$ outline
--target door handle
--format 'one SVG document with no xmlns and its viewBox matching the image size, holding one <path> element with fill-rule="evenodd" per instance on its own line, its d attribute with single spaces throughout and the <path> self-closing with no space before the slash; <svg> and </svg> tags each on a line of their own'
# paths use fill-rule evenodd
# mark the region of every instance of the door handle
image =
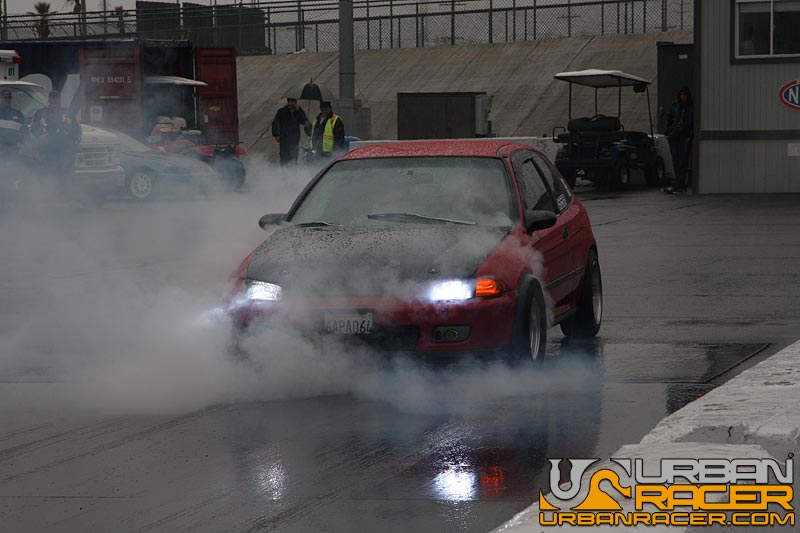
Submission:
<svg viewBox="0 0 800 533">
<path fill-rule="evenodd" d="M 562 237 L 565 239 L 567 239 L 569 235 L 569 233 L 568 228 L 564 227 L 562 230 Z"/>
</svg>

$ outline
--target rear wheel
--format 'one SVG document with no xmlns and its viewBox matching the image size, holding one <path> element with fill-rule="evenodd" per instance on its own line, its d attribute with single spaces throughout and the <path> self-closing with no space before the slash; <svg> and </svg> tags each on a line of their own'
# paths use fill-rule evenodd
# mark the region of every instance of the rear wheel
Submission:
<svg viewBox="0 0 800 533">
<path fill-rule="evenodd" d="M 585 272 L 579 301 L 576 312 L 573 316 L 562 322 L 560 326 L 563 333 L 569 339 L 587 338 L 596 336 L 601 326 L 603 309 L 602 280 L 601 272 L 597 254 L 594 250 L 590 250 Z"/>
<path fill-rule="evenodd" d="M 620 159 L 612 169 L 612 173 L 610 181 L 611 190 L 617 189 L 622 190 L 626 189 L 630 183 L 630 169 L 626 161 Z"/>
<path fill-rule="evenodd" d="M 240 190 L 244 185 L 246 177 L 246 173 L 244 165 L 238 158 L 232 157 L 224 157 L 216 156 L 212 161 L 211 165 L 215 169 L 222 179 L 224 184 L 225 190 L 231 192 Z"/>
<path fill-rule="evenodd" d="M 545 356 L 547 324 L 547 317 L 544 296 L 539 285 L 535 284 L 531 290 L 531 295 L 527 303 L 525 320 L 520 323 L 522 330 L 518 332 L 518 340 L 513 348 L 513 356 L 516 361 L 525 364 L 541 364 Z"/>
</svg>

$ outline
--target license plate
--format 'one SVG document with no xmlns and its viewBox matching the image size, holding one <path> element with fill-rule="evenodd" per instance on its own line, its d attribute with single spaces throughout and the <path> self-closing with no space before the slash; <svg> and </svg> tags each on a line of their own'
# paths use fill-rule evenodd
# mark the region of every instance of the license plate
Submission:
<svg viewBox="0 0 800 533">
<path fill-rule="evenodd" d="M 323 330 L 325 334 L 340 335 L 366 335 L 371 333 L 373 328 L 373 312 L 360 313 L 356 312 L 350 313 L 336 313 L 326 312 L 324 315 L 324 323 Z"/>
</svg>

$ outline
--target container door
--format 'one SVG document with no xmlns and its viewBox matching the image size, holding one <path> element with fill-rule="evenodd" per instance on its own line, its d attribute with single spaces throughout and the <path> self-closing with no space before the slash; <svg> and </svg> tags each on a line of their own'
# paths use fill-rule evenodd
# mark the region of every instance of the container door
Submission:
<svg viewBox="0 0 800 533">
<path fill-rule="evenodd" d="M 116 129 L 137 135 L 144 132 L 141 115 L 141 63 L 140 52 L 137 47 L 114 47 L 112 48 L 84 48 L 80 50 L 80 74 L 82 99 L 81 112 L 81 119 L 83 123 Z"/>
<path fill-rule="evenodd" d="M 235 49 L 198 49 L 196 53 L 196 72 L 195 79 L 206 83 L 208 87 L 200 87 L 198 91 L 198 113 L 201 126 L 207 133 L 208 143 L 239 142 L 239 132 L 236 66 Z"/>
</svg>

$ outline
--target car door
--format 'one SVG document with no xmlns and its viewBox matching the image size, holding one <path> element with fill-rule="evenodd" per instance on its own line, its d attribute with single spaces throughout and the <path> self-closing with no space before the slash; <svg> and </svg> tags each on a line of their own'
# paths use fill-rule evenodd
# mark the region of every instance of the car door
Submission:
<svg viewBox="0 0 800 533">
<path fill-rule="evenodd" d="M 547 185 L 554 197 L 563 239 L 568 263 L 564 279 L 559 280 L 563 286 L 564 291 L 569 295 L 579 288 L 587 259 L 588 248 L 587 237 L 581 214 L 581 209 L 577 203 L 573 201 L 573 194 L 555 167 L 539 153 L 534 153 L 533 159 L 537 166 Z"/>
<path fill-rule="evenodd" d="M 559 281 L 568 274 L 571 265 L 568 248 L 564 244 L 561 221 L 559 219 L 553 227 L 536 231 L 530 236 L 529 245 L 541 254 L 545 289 L 552 302 L 554 316 L 557 316 L 566 310 L 566 299 L 569 294 L 566 285 Z M 512 155 L 512 164 L 519 188 L 524 211 L 530 209 L 557 211 L 555 200 L 534 160 L 534 152 L 526 150 L 519 150 Z M 534 273 L 538 270 L 534 264 Z"/>
</svg>

